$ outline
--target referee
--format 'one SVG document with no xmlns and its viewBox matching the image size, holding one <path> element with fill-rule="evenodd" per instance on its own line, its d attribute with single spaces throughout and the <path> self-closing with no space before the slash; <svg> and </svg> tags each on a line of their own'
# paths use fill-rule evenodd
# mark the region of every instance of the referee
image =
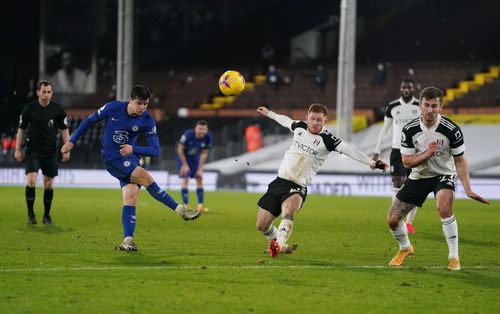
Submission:
<svg viewBox="0 0 500 314">
<path fill-rule="evenodd" d="M 15 157 L 17 161 L 22 161 L 25 156 L 26 164 L 25 172 L 27 176 L 27 184 L 25 190 L 25 195 L 28 213 L 28 224 L 36 224 L 37 222 L 33 207 L 35 200 L 35 189 L 39 168 L 44 176 L 44 211 L 43 224 L 52 224 L 52 220 L 50 216 L 50 212 L 53 196 L 53 182 L 58 173 L 57 146 L 56 148 L 57 132 L 61 130 L 62 139 L 64 144 L 68 141 L 69 135 L 66 118 L 66 114 L 63 108 L 58 104 L 51 102 L 54 90 L 51 82 L 42 80 L 37 85 L 37 100 L 26 105 L 21 114 L 16 140 Z M 69 152 L 62 155 L 62 161 L 69 161 Z M 21 146 L 24 138 L 24 145 L 25 155 L 24 157 Z"/>
</svg>

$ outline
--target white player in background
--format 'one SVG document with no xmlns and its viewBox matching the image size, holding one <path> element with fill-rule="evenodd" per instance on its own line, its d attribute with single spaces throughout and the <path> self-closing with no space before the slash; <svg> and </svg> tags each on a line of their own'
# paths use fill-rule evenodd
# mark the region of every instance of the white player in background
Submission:
<svg viewBox="0 0 500 314">
<path fill-rule="evenodd" d="M 468 165 L 464 155 L 465 149 L 464 139 L 460 127 L 448 118 L 441 116 L 443 93 L 440 89 L 433 87 L 426 87 L 420 94 L 421 117 L 414 120 L 406 125 L 403 129 L 401 139 L 401 153 L 403 164 L 412 170 L 410 175 L 394 199 L 389 210 L 387 221 L 392 234 L 399 245 L 399 249 L 389 263 L 390 266 L 400 266 L 406 257 L 414 253 L 414 249 L 410 242 L 406 226 L 403 220 L 404 215 L 416 206 L 421 207 L 430 192 L 435 194 L 436 207 L 441 220 L 443 232 L 449 249 L 448 260 L 448 269 L 454 271 L 461 270 L 458 249 L 458 227 L 456 219 L 453 213 L 453 207 L 455 184 L 455 178 L 457 173 L 467 196 L 482 203 L 489 204 L 489 202 L 472 190 L 470 183 Z"/>
<path fill-rule="evenodd" d="M 307 186 L 318 172 L 330 152 L 335 151 L 346 155 L 371 167 L 386 171 L 389 165 L 380 160 L 374 161 L 361 151 L 337 138 L 324 128 L 327 120 L 327 110 L 325 106 L 315 103 L 310 106 L 305 121 L 295 121 L 284 115 L 277 114 L 264 107 L 257 108 L 257 113 L 272 119 L 293 132 L 293 143 L 285 154 L 278 171 L 278 177 L 269 184 L 267 191 L 258 202 L 258 209 L 256 227 L 269 241 L 268 253 L 275 258 L 281 253 L 291 253 L 295 248 L 286 244 L 292 232 L 294 215 L 299 211 L 306 199 L 307 193 Z M 273 221 L 281 214 L 282 218 L 278 228 L 273 225 Z"/>
<path fill-rule="evenodd" d="M 400 150 L 401 148 L 401 133 L 403 128 L 406 124 L 420 116 L 419 100 L 414 97 L 414 81 L 410 78 L 406 78 L 401 83 L 400 91 L 401 97 L 393 101 L 386 107 L 383 127 L 379 134 L 377 143 L 374 151 L 373 160 L 378 160 L 380 157 L 381 148 L 384 137 L 392 130 L 392 147 L 390 157 L 390 169 L 393 185 L 393 199 L 402 186 L 411 169 L 406 169 L 402 162 Z M 417 206 L 406 215 L 406 221 L 408 233 L 413 234 L 415 231 L 413 224 L 414 219 L 417 212 Z"/>
</svg>

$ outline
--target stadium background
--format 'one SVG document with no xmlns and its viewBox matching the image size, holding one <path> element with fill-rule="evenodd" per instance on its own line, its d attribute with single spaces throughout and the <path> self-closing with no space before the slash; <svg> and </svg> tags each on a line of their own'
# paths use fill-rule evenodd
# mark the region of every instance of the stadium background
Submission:
<svg viewBox="0 0 500 314">
<path fill-rule="evenodd" d="M 149 86 L 155 94 L 150 109 L 157 120 L 162 149 L 161 156 L 146 164 L 150 169 L 166 173 L 167 188 L 176 188 L 174 154 L 176 142 L 182 132 L 200 118 L 207 119 L 215 138 L 215 148 L 210 152 L 208 168 L 215 176 L 209 184 L 216 188 L 251 189 L 248 174 L 268 173 L 273 174 L 286 147 L 287 131 L 266 119 L 256 119 L 254 108 L 263 104 L 297 119 L 304 118 L 304 108 L 314 101 L 328 105 L 332 121 L 335 116 L 340 1 L 254 1 L 247 3 L 190 0 L 186 1 L 134 1 L 133 83 Z M 500 88 L 499 70 L 500 42 L 491 36 L 500 27 L 499 3 L 491 1 L 414 0 L 396 3 L 392 1 L 359 1 L 357 5 L 354 123 L 355 133 L 352 141 L 370 155 L 385 105 L 399 96 L 399 82 L 407 76 L 414 77 L 417 87 L 435 85 L 447 91 L 446 112 L 474 131 L 466 132 L 469 156 L 477 155 L 488 146 L 492 154 L 476 161 L 473 157 L 472 175 L 493 189 L 500 174 L 500 151 L 481 140 L 485 132 L 499 134 Z M 43 76 L 50 77 L 60 66 L 60 59 L 65 50 L 73 53 L 75 65 L 85 71 L 96 90 L 83 94 L 64 94 L 56 89 L 55 97 L 67 110 L 71 132 L 77 127 L 81 119 L 115 96 L 116 89 L 117 1 L 59 1 L 10 2 L 1 14 L 6 27 L 1 30 L 6 46 L 1 56 L 0 131 L 4 145 L 1 158 L 2 184 L 23 184 L 18 164 L 12 160 L 13 150 L 7 141 L 14 136 L 21 107 L 34 96 L 34 83 Z M 98 126 L 78 142 L 70 163 L 61 165 L 66 176 L 76 177 L 72 169 L 102 169 L 99 150 L 102 124 Z M 248 90 L 239 97 L 221 97 L 216 84 L 219 75 L 226 69 L 238 69 L 248 79 Z M 326 174 L 355 174 L 353 186 L 361 185 L 359 176 L 370 172 L 333 156 L 321 170 Z M 256 124 L 261 128 L 264 146 L 279 148 L 247 153 L 246 128 Z M 315 82 L 318 65 L 323 65 L 328 79 L 323 87 Z M 269 63 L 277 68 L 278 84 L 271 84 L 267 70 Z M 386 176 L 372 180 L 374 185 L 384 186 L 390 195 L 390 179 Z M 40 61 L 39 40 L 45 38 L 45 59 Z M 274 49 L 270 57 L 262 57 L 262 51 L 267 44 Z M 45 74 L 40 73 L 40 62 L 44 62 Z M 387 141 L 383 156 L 390 150 Z M 76 180 L 65 181 L 61 183 L 77 184 Z M 383 65 L 383 71 L 376 71 L 379 64 Z"/>
</svg>

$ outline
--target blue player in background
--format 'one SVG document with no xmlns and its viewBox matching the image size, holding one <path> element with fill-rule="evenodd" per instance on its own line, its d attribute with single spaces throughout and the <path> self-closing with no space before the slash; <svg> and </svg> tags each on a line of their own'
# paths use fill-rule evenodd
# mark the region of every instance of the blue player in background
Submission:
<svg viewBox="0 0 500 314">
<path fill-rule="evenodd" d="M 189 208 L 183 204 L 179 204 L 168 194 L 160 188 L 148 172 L 138 164 L 140 155 L 157 157 L 160 150 L 155 121 L 146 110 L 149 104 L 151 93 L 147 88 L 141 85 L 136 85 L 131 89 L 129 101 L 113 101 L 104 105 L 96 112 L 85 119 L 61 150 L 63 154 L 69 152 L 82 135 L 97 122 L 102 120 L 106 121 L 102 143 L 102 155 L 105 167 L 110 174 L 119 180 L 122 191 L 123 206 L 122 211 L 122 218 L 124 241 L 116 248 L 123 251 L 138 251 L 133 238 L 136 224 L 136 209 L 137 197 L 141 186 L 145 186 L 147 191 L 156 199 L 173 210 L 185 220 L 194 220 L 200 216 L 200 212 Z M 139 146 L 135 144 L 140 133 L 146 136 L 148 146 Z"/>
<path fill-rule="evenodd" d="M 204 206 L 203 169 L 208 156 L 208 150 L 213 146 L 212 135 L 208 130 L 208 123 L 204 120 L 198 120 L 195 127 L 196 128 L 185 131 L 179 141 L 176 158 L 178 168 L 181 179 L 181 193 L 184 204 L 187 205 L 189 199 L 188 195 L 189 193 L 188 189 L 189 179 L 192 178 L 196 179 L 198 205 L 197 210 L 201 212 L 208 212 L 208 208 Z"/>
</svg>

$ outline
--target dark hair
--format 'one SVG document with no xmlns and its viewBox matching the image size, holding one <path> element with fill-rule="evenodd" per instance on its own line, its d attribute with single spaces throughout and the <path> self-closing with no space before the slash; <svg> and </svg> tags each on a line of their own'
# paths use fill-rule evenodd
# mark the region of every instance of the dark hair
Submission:
<svg viewBox="0 0 500 314">
<path fill-rule="evenodd" d="M 406 78 L 404 78 L 401 83 L 402 84 L 409 83 L 413 83 L 411 84 L 415 85 L 415 83 L 413 79 L 408 77 Z"/>
<path fill-rule="evenodd" d="M 323 105 L 318 103 L 314 103 L 310 105 L 308 110 L 308 114 L 312 112 L 319 113 L 323 113 L 326 117 L 328 113 L 326 106 Z"/>
<path fill-rule="evenodd" d="M 147 100 L 152 98 L 152 94 L 148 88 L 142 85 L 135 85 L 132 89 L 130 93 L 130 98 L 132 99 Z"/>
<path fill-rule="evenodd" d="M 420 98 L 421 102 L 424 98 L 427 99 L 433 99 L 438 98 L 440 99 L 440 103 L 442 103 L 443 98 L 444 94 L 442 90 L 436 87 L 425 87 L 420 93 Z"/>
<path fill-rule="evenodd" d="M 208 126 L 208 122 L 205 120 L 198 120 L 196 123 L 196 125 Z"/>
<path fill-rule="evenodd" d="M 53 90 L 53 85 L 50 81 L 46 80 L 40 80 L 37 84 L 37 90 L 39 90 L 43 87 L 41 86 L 51 86 Z"/>
</svg>

